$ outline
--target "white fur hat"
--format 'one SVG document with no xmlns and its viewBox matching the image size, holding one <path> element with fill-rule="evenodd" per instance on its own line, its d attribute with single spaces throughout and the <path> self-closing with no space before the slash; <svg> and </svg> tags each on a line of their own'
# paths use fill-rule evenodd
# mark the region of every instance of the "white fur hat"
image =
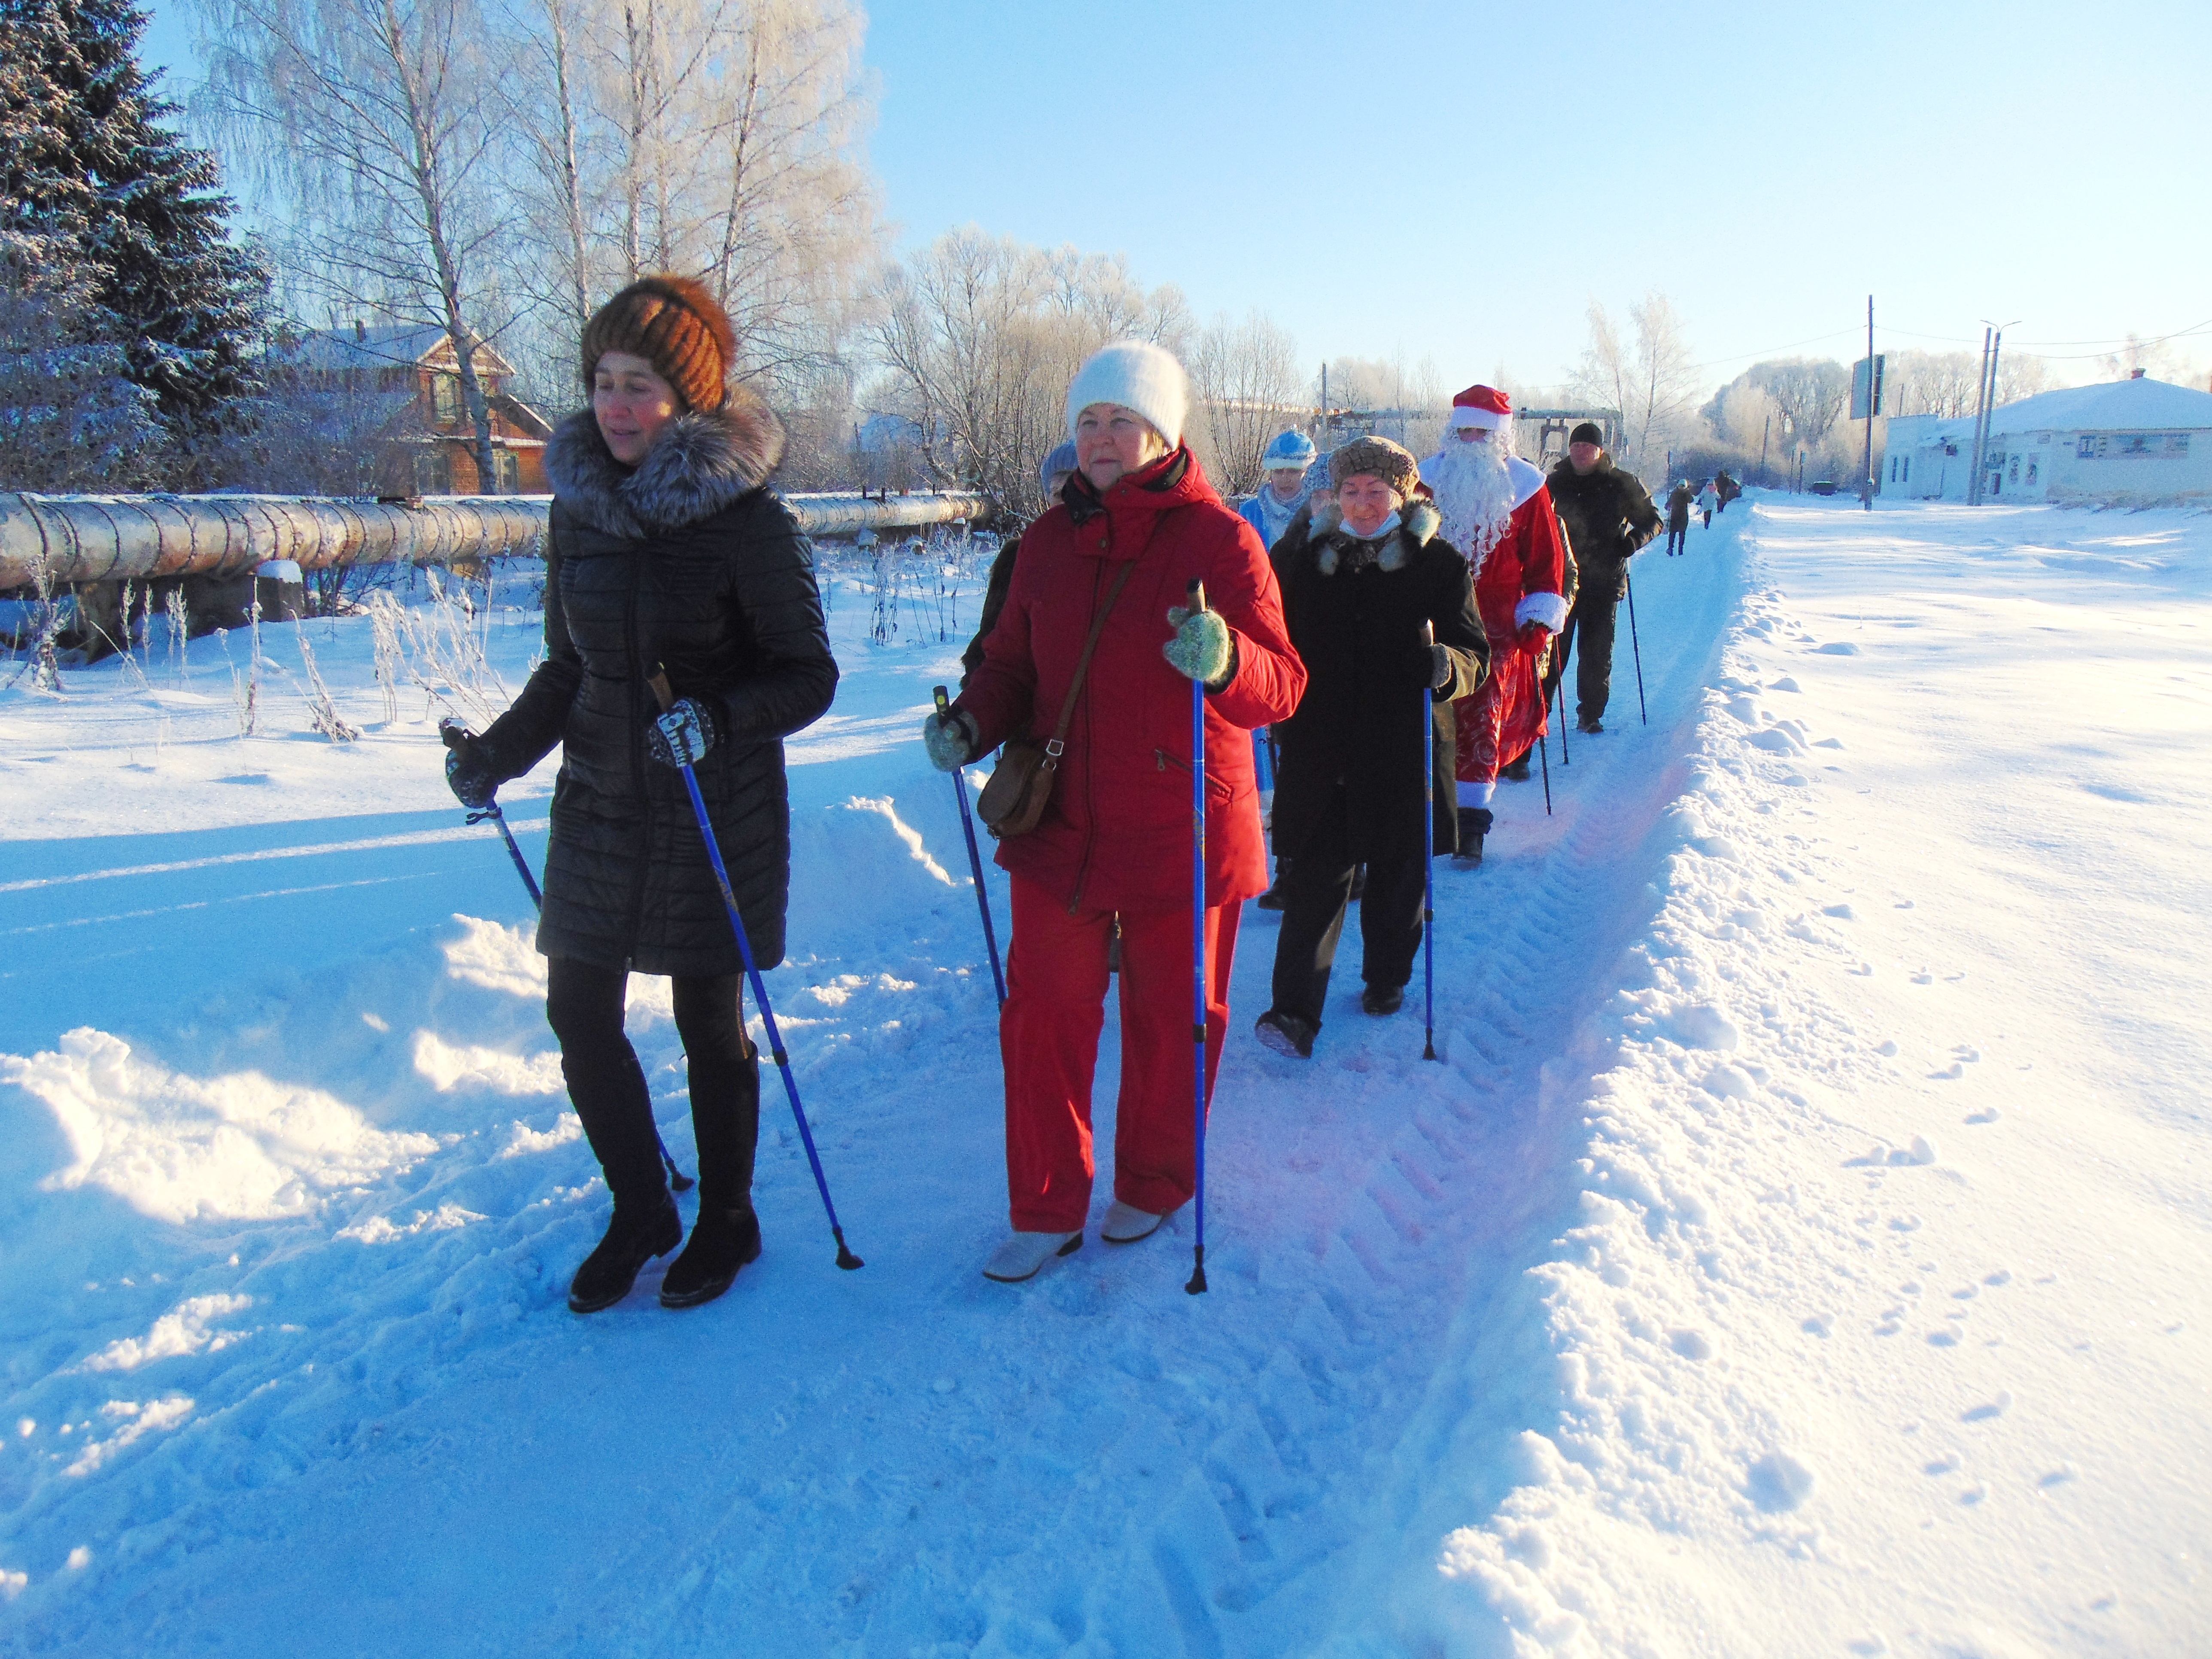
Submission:
<svg viewBox="0 0 2212 1659">
<path fill-rule="evenodd" d="M 1160 432 L 1171 449 L 1181 444 L 1188 401 L 1188 382 L 1183 369 L 1173 355 L 1157 345 L 1126 339 L 1103 346 L 1082 366 L 1068 392 L 1065 413 L 1071 438 L 1074 436 L 1077 420 L 1084 408 L 1100 404 L 1115 404 L 1136 411 Z"/>
</svg>

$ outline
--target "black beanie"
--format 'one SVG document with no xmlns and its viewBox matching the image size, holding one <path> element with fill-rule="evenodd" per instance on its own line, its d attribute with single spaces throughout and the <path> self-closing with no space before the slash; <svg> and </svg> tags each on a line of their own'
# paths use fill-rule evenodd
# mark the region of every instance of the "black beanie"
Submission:
<svg viewBox="0 0 2212 1659">
<path fill-rule="evenodd" d="M 1574 428 L 1570 435 L 1570 445 L 1586 442 L 1603 447 L 1603 434 L 1601 428 L 1594 422 L 1583 422 Z"/>
</svg>

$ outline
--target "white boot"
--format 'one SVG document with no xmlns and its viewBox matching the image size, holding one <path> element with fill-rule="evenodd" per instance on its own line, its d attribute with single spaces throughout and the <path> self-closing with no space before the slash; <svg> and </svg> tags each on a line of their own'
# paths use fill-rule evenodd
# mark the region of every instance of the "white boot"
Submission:
<svg viewBox="0 0 2212 1659">
<path fill-rule="evenodd" d="M 1116 1200 L 1110 1206 L 1102 1226 L 1102 1239 L 1110 1244 L 1125 1244 L 1135 1243 L 1149 1237 L 1161 1226 L 1167 1217 L 1143 1211 Z"/>
<path fill-rule="evenodd" d="M 1066 1235 L 1057 1231 L 1017 1231 L 995 1251 L 982 1271 L 987 1278 L 1003 1283 L 1018 1283 L 1034 1277 L 1052 1257 L 1069 1255 L 1080 1248 L 1085 1235 L 1079 1231 Z"/>
</svg>

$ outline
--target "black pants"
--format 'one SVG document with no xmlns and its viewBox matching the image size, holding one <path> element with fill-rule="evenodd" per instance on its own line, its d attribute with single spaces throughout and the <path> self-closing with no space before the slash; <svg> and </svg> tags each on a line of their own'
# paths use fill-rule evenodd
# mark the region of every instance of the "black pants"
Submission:
<svg viewBox="0 0 2212 1659">
<path fill-rule="evenodd" d="M 1686 535 L 1687 523 L 1686 519 L 1680 524 L 1669 523 L 1666 552 L 1669 556 L 1686 551 Z"/>
<path fill-rule="evenodd" d="M 646 1076 L 623 1030 L 627 973 L 557 957 L 550 962 L 547 1018 L 561 1044 L 562 1069 L 573 1103 L 617 1205 L 652 1206 L 666 1187 Z M 759 1079 L 757 1054 L 745 1035 L 739 999 L 741 978 L 734 975 L 673 978 L 674 1018 L 684 1048 L 698 1161 L 702 1210 L 749 1208 L 758 1125 Z"/>
<path fill-rule="evenodd" d="M 1586 586 L 1580 592 L 1555 643 L 1553 661 L 1547 682 L 1555 686 L 1561 676 L 1570 647 L 1576 655 L 1578 716 L 1583 722 L 1601 720 L 1609 702 L 1612 663 L 1620 596 L 1618 592 L 1594 592 Z"/>
<path fill-rule="evenodd" d="M 1273 975 L 1273 1007 L 1321 1024 L 1327 989 L 1348 904 L 1355 865 L 1341 853 L 1340 836 L 1333 849 L 1327 839 L 1316 838 L 1292 860 L 1284 882 L 1285 901 Z M 1421 938 L 1425 876 L 1419 854 L 1407 859 L 1369 859 L 1361 911 L 1364 981 L 1368 986 L 1395 988 L 1409 982 Z"/>
</svg>

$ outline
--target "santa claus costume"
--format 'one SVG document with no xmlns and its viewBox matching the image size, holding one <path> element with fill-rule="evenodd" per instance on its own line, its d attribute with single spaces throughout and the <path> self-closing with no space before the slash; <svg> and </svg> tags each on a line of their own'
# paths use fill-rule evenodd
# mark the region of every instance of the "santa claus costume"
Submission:
<svg viewBox="0 0 2212 1659">
<path fill-rule="evenodd" d="M 1541 663 L 1567 614 L 1564 549 L 1542 471 L 1510 453 L 1512 410 L 1507 393 L 1478 384 L 1455 396 L 1442 451 L 1420 465 L 1442 518 L 1443 539 L 1463 550 L 1474 574 L 1475 597 L 1491 650 L 1492 672 L 1475 693 L 1455 702 L 1459 863 L 1479 865 L 1484 840 L 1493 822 L 1492 800 L 1504 761 L 1523 753 L 1546 731 L 1546 712 L 1540 687 Z"/>
</svg>

